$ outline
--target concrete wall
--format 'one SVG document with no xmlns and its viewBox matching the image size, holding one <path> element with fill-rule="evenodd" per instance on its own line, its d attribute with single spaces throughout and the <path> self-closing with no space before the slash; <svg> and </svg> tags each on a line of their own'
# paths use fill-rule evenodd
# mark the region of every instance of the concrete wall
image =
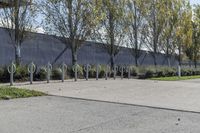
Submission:
<svg viewBox="0 0 200 133">
<path fill-rule="evenodd" d="M 23 64 L 27 64 L 31 62 L 32 61 L 39 66 L 47 64 L 47 62 L 54 62 L 57 57 L 63 52 L 63 53 L 58 59 L 55 63 L 56 64 L 61 64 L 59 63 L 64 62 L 67 64 L 71 64 L 71 51 L 68 47 L 67 49 L 65 48 L 70 46 L 64 44 L 59 40 L 58 40 L 54 37 L 42 34 L 31 34 L 31 37 L 23 42 L 21 52 L 22 58 L 22 62 Z M 102 44 L 96 44 L 91 42 L 87 42 L 79 49 L 78 54 L 78 63 L 81 64 L 97 64 L 95 63 L 102 64 L 108 64 L 109 62 L 109 56 L 104 48 L 100 46 Z M 14 61 L 14 47 L 5 29 L 1 28 L 0 29 L 0 66 L 9 64 L 13 59 Z M 117 55 L 115 60 L 117 65 L 118 64 L 134 64 L 135 62 L 133 57 L 130 52 L 130 50 L 126 48 L 122 48 L 118 55 Z M 151 55 L 145 53 L 147 52 L 143 51 L 141 56 L 139 59 L 139 63 L 143 65 L 153 65 L 153 59 Z M 167 61 L 164 56 L 163 54 L 158 54 L 157 57 L 157 61 L 159 65 L 167 65 Z M 174 58 L 170 60 L 172 65 L 176 65 L 177 61 Z"/>
</svg>

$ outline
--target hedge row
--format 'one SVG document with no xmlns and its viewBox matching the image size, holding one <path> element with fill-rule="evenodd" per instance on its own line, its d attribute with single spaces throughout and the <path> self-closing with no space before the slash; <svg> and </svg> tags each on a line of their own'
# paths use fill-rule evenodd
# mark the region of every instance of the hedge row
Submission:
<svg viewBox="0 0 200 133">
<path fill-rule="evenodd" d="M 131 76 L 137 78 L 143 79 L 155 77 L 165 77 L 176 76 L 177 74 L 177 68 L 169 67 L 163 67 L 159 66 L 156 68 L 153 66 L 147 66 L 139 67 L 131 66 Z M 29 74 L 27 68 L 27 66 L 19 66 L 21 67 L 17 67 L 16 72 L 14 75 L 15 82 L 16 81 L 28 81 L 29 79 Z M 46 80 L 46 72 L 44 67 L 39 67 L 41 68 L 36 68 L 36 72 L 34 74 L 34 79 L 35 81 L 39 81 Z M 181 71 L 182 76 L 189 76 L 196 75 L 200 75 L 200 69 L 186 68 L 182 68 Z M 10 76 L 10 75 L 7 70 L 7 67 L 0 67 L 0 82 L 9 82 Z M 61 71 L 58 67 L 54 67 L 51 74 L 51 79 L 56 80 L 60 80 L 61 78 Z M 78 66 L 78 78 L 82 79 L 85 78 L 86 73 L 84 69 L 84 66 L 80 66 L 79 68 Z M 74 73 L 72 69 L 72 67 L 67 67 L 65 78 L 68 79 L 74 77 Z M 104 78 L 105 76 L 106 68 L 108 68 L 104 65 L 101 65 L 99 68 L 99 78 Z M 95 78 L 96 76 L 96 67 L 94 64 L 89 70 L 89 78 Z M 124 68 L 124 76 L 125 78 L 128 77 L 128 70 L 127 72 Z M 108 74 L 109 77 L 113 77 L 113 72 L 111 69 Z M 121 72 L 119 68 L 117 71 L 117 76 L 121 76 Z"/>
<path fill-rule="evenodd" d="M 16 68 L 16 72 L 14 74 L 14 80 L 17 81 L 28 81 L 29 79 L 29 75 L 28 71 L 27 66 L 20 66 Z M 34 74 L 34 80 L 37 81 L 41 81 L 46 80 L 46 74 L 45 67 L 39 67 L 41 68 L 36 68 L 36 70 Z M 10 76 L 10 75 L 7 70 L 7 67 L 0 67 L 0 82 L 9 82 Z M 54 80 L 60 80 L 61 78 L 61 69 L 57 67 L 54 67 L 51 72 L 51 79 Z M 78 78 L 80 79 L 84 79 L 86 76 L 86 72 L 84 68 L 84 66 L 79 66 L 78 69 Z M 66 72 L 65 79 L 69 79 L 74 77 L 74 73 L 72 69 L 72 66 L 68 66 Z M 107 67 L 106 65 L 101 65 L 99 68 L 99 78 L 104 78 L 105 76 L 106 71 Z M 96 76 L 96 66 L 94 65 L 92 65 L 89 70 L 89 78 L 95 78 Z M 132 68 L 131 75 L 134 76 L 136 76 L 137 75 L 135 70 L 133 66 Z M 111 71 L 109 71 L 108 76 L 111 77 L 113 76 L 113 72 Z M 128 74 L 125 70 L 124 72 L 124 77 L 127 77 L 128 75 Z M 122 74 L 118 71 L 117 74 L 118 76 Z"/>
<path fill-rule="evenodd" d="M 173 67 L 164 67 L 160 66 L 155 68 L 154 66 L 149 66 L 147 67 L 143 67 L 139 68 L 139 78 L 144 78 L 144 79 L 148 78 L 159 77 L 167 77 L 176 76 L 178 75 L 177 68 Z M 184 76 L 191 76 L 200 75 L 200 68 L 194 68 L 185 67 L 181 68 L 181 75 Z"/>
</svg>

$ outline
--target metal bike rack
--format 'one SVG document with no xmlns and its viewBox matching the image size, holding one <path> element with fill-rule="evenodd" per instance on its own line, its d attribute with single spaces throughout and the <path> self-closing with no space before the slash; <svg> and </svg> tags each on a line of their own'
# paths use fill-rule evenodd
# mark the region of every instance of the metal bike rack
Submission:
<svg viewBox="0 0 200 133">
<path fill-rule="evenodd" d="M 30 75 L 30 84 L 34 83 L 33 82 L 33 75 L 36 70 L 36 67 L 34 63 L 32 61 L 28 66 L 28 72 Z"/>
<path fill-rule="evenodd" d="M 128 74 L 128 79 L 132 78 L 131 77 L 131 67 L 129 66 L 126 67 L 126 71 Z"/>
<path fill-rule="evenodd" d="M 101 67 L 98 63 L 96 66 L 96 80 L 100 79 L 99 78 L 99 71 L 101 68 Z"/>
<path fill-rule="evenodd" d="M 119 70 L 121 73 L 121 79 L 125 78 L 124 77 L 124 68 L 126 68 L 122 65 L 123 66 L 120 66 Z"/>
<path fill-rule="evenodd" d="M 88 82 L 89 76 L 89 70 L 91 69 L 91 65 L 88 64 L 84 66 L 84 70 L 86 73 L 86 79 Z"/>
<path fill-rule="evenodd" d="M 178 76 L 180 79 L 181 75 L 181 67 L 182 66 L 178 65 Z"/>
<path fill-rule="evenodd" d="M 78 64 L 74 64 L 76 65 L 72 66 L 72 69 L 74 73 L 75 79 L 75 83 L 77 81 L 78 77 L 78 69 L 79 65 Z"/>
<path fill-rule="evenodd" d="M 9 74 L 10 74 L 10 86 L 13 86 L 13 82 L 14 82 L 13 78 L 14 74 L 16 71 L 16 66 L 12 61 L 11 65 L 9 65 L 7 69 Z"/>
<path fill-rule="evenodd" d="M 124 71 L 128 74 L 128 77 L 126 78 L 131 79 L 131 66 L 128 65 L 124 67 Z"/>
<path fill-rule="evenodd" d="M 60 67 L 60 70 L 62 74 L 61 77 L 62 82 L 64 82 L 66 73 L 67 71 L 67 65 L 64 63 L 62 63 Z"/>
<path fill-rule="evenodd" d="M 114 75 L 113 76 L 115 81 L 118 69 L 118 66 L 115 65 L 113 68 L 113 71 Z"/>
<path fill-rule="evenodd" d="M 108 80 L 108 73 L 110 70 L 110 66 L 108 65 L 106 65 L 105 76 L 105 80 Z"/>
<path fill-rule="evenodd" d="M 52 65 L 48 62 L 47 66 L 46 66 L 45 70 L 47 74 L 46 77 L 47 75 L 47 83 L 49 83 L 51 78 Z"/>
</svg>

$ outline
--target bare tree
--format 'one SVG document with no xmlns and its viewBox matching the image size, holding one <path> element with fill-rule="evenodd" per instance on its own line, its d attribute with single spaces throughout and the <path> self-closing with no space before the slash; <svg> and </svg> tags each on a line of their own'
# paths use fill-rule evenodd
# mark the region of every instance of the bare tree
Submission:
<svg viewBox="0 0 200 133">
<path fill-rule="evenodd" d="M 178 56 L 179 66 L 181 66 L 181 64 L 183 56 L 187 50 L 188 47 L 191 47 L 192 43 L 193 26 L 192 25 L 192 9 L 190 5 L 188 0 L 184 0 L 180 2 L 180 9 L 178 13 L 178 22 L 176 26 L 176 34 L 175 38 L 176 44 L 178 51 Z"/>
<path fill-rule="evenodd" d="M 194 51 L 194 56 L 193 60 L 195 65 L 195 69 L 197 67 L 197 63 L 200 58 L 200 52 L 199 54 L 200 50 L 200 5 L 196 5 L 194 10 L 195 14 L 194 13 L 195 18 L 194 16 L 193 31 L 193 45 L 195 50 Z"/>
<path fill-rule="evenodd" d="M 72 55 L 72 63 L 73 65 L 77 64 L 77 54 L 78 50 L 83 44 L 87 39 L 89 39 L 93 29 L 95 28 L 101 18 L 99 14 L 98 13 L 98 7 L 101 3 L 95 0 L 46 0 L 39 3 L 41 6 L 42 13 L 45 17 L 44 26 L 46 33 L 58 36 L 60 36 L 60 37 L 63 42 L 63 38 L 65 44 L 70 46 L 71 51 Z"/>
<path fill-rule="evenodd" d="M 163 31 L 161 35 L 161 39 L 159 41 L 160 46 L 160 50 L 164 53 L 166 58 L 164 58 L 164 61 L 168 60 L 167 61 L 167 63 L 170 68 L 171 64 L 170 60 L 173 55 L 175 55 L 177 48 L 176 50 L 175 40 L 176 30 L 176 26 L 178 23 L 178 15 L 180 4 L 178 4 L 176 0 L 169 0 L 165 2 L 165 7 L 164 5 L 163 10 L 165 10 L 165 13 L 163 14 L 164 22 L 165 20 L 164 27 Z"/>
<path fill-rule="evenodd" d="M 195 5 L 193 11 L 193 19 L 192 26 L 193 24 L 193 29 L 192 44 L 187 47 L 186 46 L 185 52 L 187 56 L 190 60 L 191 61 L 193 61 L 195 66 L 195 68 L 197 68 L 197 64 L 199 59 L 200 59 L 200 52 L 199 54 L 200 50 L 200 5 Z"/>
<path fill-rule="evenodd" d="M 154 61 L 154 65 L 157 66 L 157 58 L 156 56 L 159 51 L 160 53 L 160 45 L 162 44 L 159 44 L 163 30 L 164 30 L 165 20 L 164 16 L 165 10 L 163 10 L 163 6 L 165 5 L 165 1 L 155 0 L 150 1 L 146 0 L 143 0 L 146 2 L 144 3 L 149 3 L 148 7 L 148 11 L 146 15 L 146 20 L 148 24 L 148 27 L 146 35 L 147 35 L 145 39 L 147 44 L 146 46 L 149 51 L 153 51 L 151 52 L 150 52 L 152 56 Z"/>
<path fill-rule="evenodd" d="M 32 30 L 34 21 L 35 11 L 36 11 L 33 5 L 31 5 L 31 0 L 13 0 L 13 2 L 11 2 L 9 7 L 4 8 L 0 10 L 0 24 L 4 27 L 6 28 L 6 32 L 8 33 L 12 43 L 15 49 L 15 60 L 17 65 L 20 65 L 21 61 L 21 46 L 23 42 L 28 36 L 28 32 Z"/>
<path fill-rule="evenodd" d="M 126 29 L 124 25 L 124 16 L 125 6 L 126 0 L 104 0 L 102 5 L 102 9 L 104 16 L 104 18 L 100 25 L 98 27 L 96 31 L 96 40 L 102 42 L 103 44 L 103 46 L 107 51 L 110 56 L 110 60 L 111 66 L 112 68 L 115 64 L 115 58 L 118 53 L 120 50 L 121 46 L 126 45 L 124 44 L 123 44 L 125 39 L 124 39 L 126 35 Z"/>
<path fill-rule="evenodd" d="M 148 45 L 147 46 L 153 57 L 154 61 L 154 64 L 156 67 L 157 63 L 156 54 L 159 52 L 163 52 L 166 54 L 168 61 L 168 65 L 170 66 L 169 58 L 173 53 L 175 54 L 178 50 L 179 58 L 178 56 L 179 64 L 181 64 L 181 55 L 183 54 L 184 50 L 187 46 L 191 44 L 191 33 L 192 29 L 191 24 L 191 11 L 190 6 L 188 0 L 176 1 L 178 0 L 167 0 L 169 1 L 161 0 L 152 0 L 149 5 L 148 12 L 146 19 L 148 23 L 148 33 L 146 39 Z"/>
<path fill-rule="evenodd" d="M 127 47 L 131 49 L 130 50 L 135 59 L 135 65 L 138 66 L 139 64 L 138 59 L 140 58 L 142 51 L 142 50 L 143 47 L 146 34 L 145 36 L 146 25 L 144 16 L 145 12 L 144 7 L 145 6 L 144 3 L 139 0 L 129 0 L 127 4 L 126 13 L 127 21 L 124 22 L 126 22 L 126 26 L 128 26 L 128 37 L 130 41 L 131 42 L 127 42 Z"/>
</svg>

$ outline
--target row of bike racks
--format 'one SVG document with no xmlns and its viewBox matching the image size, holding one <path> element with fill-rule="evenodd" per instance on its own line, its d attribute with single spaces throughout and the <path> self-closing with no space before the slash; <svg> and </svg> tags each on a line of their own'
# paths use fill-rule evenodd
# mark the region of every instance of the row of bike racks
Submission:
<svg viewBox="0 0 200 133">
<path fill-rule="evenodd" d="M 124 77 L 124 72 L 128 73 L 128 79 L 132 78 L 131 77 L 131 69 L 129 65 L 128 67 L 120 66 L 122 67 L 114 66 L 113 71 L 112 69 L 114 79 L 116 79 L 117 71 L 120 71 L 121 73 L 121 79 L 125 78 Z M 88 78 L 90 69 L 91 69 L 91 66 L 88 64 L 84 66 L 84 70 L 86 73 L 86 80 L 90 79 Z M 111 69 L 109 65 L 106 65 L 105 72 L 105 80 L 109 79 L 108 78 L 108 73 L 109 73 Z M 101 66 L 100 65 L 96 65 L 96 80 L 100 79 L 99 78 L 99 71 L 101 68 Z"/>
<path fill-rule="evenodd" d="M 128 79 L 132 78 L 131 77 L 131 67 L 129 66 L 114 66 L 112 70 L 110 69 L 112 68 L 108 65 L 106 65 L 105 72 L 105 80 L 108 80 L 108 75 L 111 71 L 113 73 L 113 77 L 115 81 L 117 74 L 118 71 L 122 72 L 121 73 L 121 79 L 125 78 L 124 77 L 124 72 L 128 73 Z M 14 73 L 15 73 L 17 68 L 13 61 L 7 68 L 8 71 L 10 75 L 10 86 L 13 86 L 14 80 Z M 33 84 L 33 76 L 36 71 L 36 66 L 32 61 L 28 66 L 28 71 L 30 78 L 30 84 Z M 46 73 L 46 74 L 47 83 L 49 83 L 51 79 L 51 73 L 53 68 L 51 64 L 49 62 L 45 67 L 44 69 Z M 64 82 L 66 73 L 67 71 L 67 65 L 64 63 L 63 62 L 59 68 L 61 73 L 61 78 L 62 82 Z M 91 65 L 87 64 L 88 65 L 85 65 L 83 69 L 85 72 L 85 78 L 88 82 L 89 78 L 89 72 L 91 69 L 92 68 Z M 78 77 L 78 69 L 81 67 L 77 64 L 73 66 L 72 65 L 72 69 L 74 73 L 74 80 L 77 81 Z M 101 69 L 101 65 L 96 65 L 96 80 L 100 79 L 99 78 L 99 70 Z"/>
</svg>

